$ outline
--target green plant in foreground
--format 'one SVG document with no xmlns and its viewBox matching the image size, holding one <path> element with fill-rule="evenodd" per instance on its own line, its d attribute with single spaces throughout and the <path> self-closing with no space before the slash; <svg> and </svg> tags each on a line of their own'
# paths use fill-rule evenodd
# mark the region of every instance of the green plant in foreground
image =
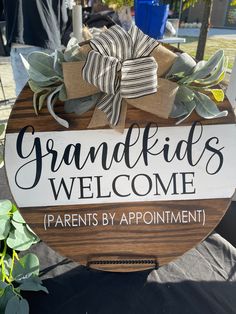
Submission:
<svg viewBox="0 0 236 314">
<path fill-rule="evenodd" d="M 39 274 L 39 262 L 38 258 L 35 254 L 29 253 L 23 256 L 19 257 L 18 253 L 25 250 L 29 249 L 31 245 L 37 243 L 39 239 L 26 223 L 15 205 L 8 200 L 0 201 L 0 314 L 25 314 L 29 313 L 29 306 L 27 300 L 22 297 L 21 292 L 24 291 L 43 291 L 48 293 L 47 289 L 42 286 L 42 282 L 38 276 Z"/>
</svg>

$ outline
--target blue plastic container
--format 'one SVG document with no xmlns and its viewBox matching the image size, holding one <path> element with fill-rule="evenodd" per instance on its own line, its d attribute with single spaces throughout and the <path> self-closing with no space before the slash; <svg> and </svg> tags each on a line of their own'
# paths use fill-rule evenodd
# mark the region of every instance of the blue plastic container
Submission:
<svg viewBox="0 0 236 314">
<path fill-rule="evenodd" d="M 148 0 L 136 0 L 135 5 L 135 24 L 146 34 L 155 39 L 159 39 L 163 38 L 164 33 L 169 10 L 169 5 L 159 5 L 155 0 L 155 2 Z"/>
</svg>

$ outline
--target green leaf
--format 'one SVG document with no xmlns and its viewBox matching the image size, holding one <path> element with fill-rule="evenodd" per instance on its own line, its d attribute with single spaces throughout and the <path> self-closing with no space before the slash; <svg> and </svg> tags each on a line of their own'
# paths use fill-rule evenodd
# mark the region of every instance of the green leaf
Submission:
<svg viewBox="0 0 236 314">
<path fill-rule="evenodd" d="M 4 289 L 9 285 L 7 283 L 0 280 L 0 289 Z"/>
<path fill-rule="evenodd" d="M 51 86 L 48 84 L 44 84 L 47 86 L 41 86 L 42 84 L 38 82 L 32 81 L 34 80 L 29 80 L 28 82 L 31 89 L 34 93 L 33 100 L 33 105 L 36 115 L 37 115 L 39 109 L 39 112 L 42 108 L 44 104 L 46 99 L 51 92 L 55 89 L 55 86 Z"/>
<path fill-rule="evenodd" d="M 187 111 L 187 114 L 181 119 L 176 122 L 176 125 L 179 125 L 180 124 L 190 116 L 196 107 L 196 104 L 194 100 L 193 100 L 189 102 L 185 102 L 184 105 Z"/>
<path fill-rule="evenodd" d="M 47 100 L 47 107 L 49 112 L 56 121 L 64 127 L 67 128 L 69 128 L 69 123 L 65 120 L 61 118 L 55 113 L 54 108 L 55 100 L 58 98 L 59 94 L 60 91 L 63 86 L 63 84 L 58 86 L 57 87 L 48 97 Z"/>
<path fill-rule="evenodd" d="M 26 224 L 21 222 L 17 222 L 13 220 L 11 220 L 11 223 L 18 232 L 23 236 L 28 237 L 28 238 L 32 243 L 33 244 L 37 243 L 39 240 L 38 236 L 34 233 L 32 229 Z"/>
<path fill-rule="evenodd" d="M 34 237 L 34 242 L 32 243 L 36 243 L 40 241 L 39 237 L 35 234 L 35 233 L 30 227 L 28 224 L 25 224 L 25 226 L 30 233 L 31 233 L 32 237 L 32 240 Z"/>
<path fill-rule="evenodd" d="M 67 96 L 66 88 L 64 84 L 63 85 L 59 93 L 59 100 L 64 101 L 66 101 L 68 97 Z"/>
<path fill-rule="evenodd" d="M 203 68 L 204 68 L 207 62 L 208 61 L 202 60 L 198 62 L 195 67 L 193 73 L 195 73 L 199 71 Z"/>
<path fill-rule="evenodd" d="M 192 73 L 194 68 L 196 65 L 196 63 L 194 59 L 186 53 L 181 53 L 175 61 L 167 75 L 167 78 L 182 77 L 186 75 L 188 75 Z"/>
<path fill-rule="evenodd" d="M 44 75 L 40 72 L 31 67 L 30 68 L 28 71 L 28 72 L 30 79 L 35 81 L 44 86 L 49 86 L 58 82 L 62 81 L 62 79 L 58 76 L 56 76 L 48 77 Z"/>
<path fill-rule="evenodd" d="M 5 292 L 5 290 L 9 285 L 7 283 L 0 280 L 0 300 L 2 298 Z M 1 305 L 1 301 L 0 303 Z M 1 314 L 1 310 L 0 312 Z"/>
<path fill-rule="evenodd" d="M 39 272 L 39 262 L 38 258 L 35 254 L 31 253 L 28 253 L 17 261 L 14 266 L 12 275 L 13 275 L 14 280 L 18 282 L 18 283 L 22 283 L 25 279 L 29 278 L 33 275 L 34 275 L 38 276 Z"/>
<path fill-rule="evenodd" d="M 47 293 L 48 293 L 48 291 L 46 287 L 42 286 L 42 281 L 38 278 L 40 277 L 34 276 L 32 276 L 30 277 L 21 281 L 23 282 L 20 284 L 19 289 L 23 291 L 43 291 Z"/>
<path fill-rule="evenodd" d="M 28 81 L 30 88 L 31 88 L 33 92 L 41 92 L 48 89 L 51 90 L 53 88 L 55 88 L 55 83 L 58 83 L 58 81 L 54 82 L 43 82 L 35 81 L 31 79 Z"/>
<path fill-rule="evenodd" d="M 176 99 L 171 112 L 170 115 L 171 118 L 178 118 L 184 116 L 188 114 L 188 112 L 186 108 L 182 102 L 177 102 Z"/>
<path fill-rule="evenodd" d="M 205 84 L 205 88 L 207 88 L 218 85 L 222 80 L 224 80 L 226 74 L 225 70 L 224 72 L 222 72 L 217 81 L 210 83 L 209 82 L 206 86 Z"/>
<path fill-rule="evenodd" d="M 13 220 L 12 219 L 11 223 L 14 227 L 14 228 L 20 232 L 20 233 L 24 233 L 26 228 L 24 224 L 19 222 L 17 222 Z"/>
<path fill-rule="evenodd" d="M 0 137 L 2 135 L 5 129 L 5 125 L 4 124 L 0 124 Z"/>
<path fill-rule="evenodd" d="M 184 86 L 180 86 L 177 92 L 175 100 L 175 104 L 174 109 L 170 115 L 172 118 L 176 118 L 183 117 L 182 119 L 178 120 L 176 124 L 179 124 L 189 117 L 195 108 L 196 105 L 194 100 L 195 94 L 192 90 Z"/>
<path fill-rule="evenodd" d="M 7 253 L 4 259 L 5 273 L 8 277 L 10 275 L 10 271 L 12 264 L 12 259 L 10 255 L 8 254 Z"/>
<path fill-rule="evenodd" d="M 205 90 L 211 92 L 214 97 L 216 101 L 220 102 L 224 100 L 224 94 L 223 90 L 219 89 L 207 89 Z"/>
<path fill-rule="evenodd" d="M 29 312 L 29 305 L 27 300 L 22 298 L 21 300 L 20 298 L 19 310 L 19 314 L 28 314 Z"/>
<path fill-rule="evenodd" d="M 223 57 L 216 66 L 214 71 L 213 71 L 205 78 L 199 79 L 194 81 L 199 84 L 202 84 L 200 83 L 207 85 L 205 84 L 210 84 L 214 82 L 218 81 L 218 80 L 222 73 L 223 72 L 225 71 L 224 65 L 225 63 L 225 58 Z"/>
<path fill-rule="evenodd" d="M 40 94 L 35 92 L 33 96 L 33 107 L 36 115 L 38 115 L 37 103 L 38 95 Z"/>
<path fill-rule="evenodd" d="M 52 54 L 52 55 L 54 59 L 53 66 L 54 71 L 60 76 L 63 77 L 62 63 L 65 61 L 63 53 L 57 50 Z"/>
<path fill-rule="evenodd" d="M 186 102 L 190 102 L 194 99 L 195 95 L 195 93 L 189 88 L 185 86 L 180 86 L 178 90 L 176 95 L 176 99 L 177 101 Z"/>
<path fill-rule="evenodd" d="M 73 99 L 65 101 L 64 106 L 65 112 L 68 113 L 75 113 L 78 115 L 80 115 L 94 107 L 98 100 L 101 95 L 100 93 L 90 96 L 88 96 L 81 98 L 77 99 Z"/>
<path fill-rule="evenodd" d="M 35 243 L 37 241 L 37 237 L 29 231 L 25 225 L 18 224 L 18 228 L 14 230 L 11 231 L 7 239 L 7 245 L 11 248 L 16 250 L 21 251 L 29 249 L 31 245 Z"/>
<path fill-rule="evenodd" d="M 6 306 L 5 313 L 6 314 L 29 314 L 29 306 L 28 301 L 15 295 L 9 300 Z"/>
<path fill-rule="evenodd" d="M 196 100 L 195 98 L 196 104 L 196 111 L 198 114 L 200 116 L 206 119 L 210 119 L 224 117 L 228 115 L 228 111 L 227 110 L 223 111 L 220 111 L 216 105 L 207 95 L 197 92 L 196 93 Z"/>
<path fill-rule="evenodd" d="M 197 64 L 195 68 L 193 73 L 189 76 L 181 81 L 182 83 L 187 84 L 196 81 L 207 78 L 212 72 L 213 71 L 215 71 L 216 67 L 217 67 L 224 57 L 224 51 L 222 50 L 218 50 L 208 61 L 203 64 L 204 63 Z"/>
<path fill-rule="evenodd" d="M 44 105 L 46 101 L 46 99 L 49 95 L 51 93 L 51 89 L 48 90 L 50 91 L 46 91 L 48 92 L 41 94 L 43 95 L 40 95 L 38 103 L 38 110 L 40 111 Z"/>
<path fill-rule="evenodd" d="M 0 240 L 2 240 L 6 239 L 9 233 L 11 227 L 10 218 L 8 215 L 3 215 L 1 216 L 0 217 Z"/>
<path fill-rule="evenodd" d="M 55 70 L 54 67 L 55 62 L 54 61 L 54 56 L 41 51 L 36 51 L 29 54 L 27 59 L 30 66 L 30 69 L 34 69 L 33 70 L 43 74 L 45 77 L 49 78 L 56 77 L 61 78 Z"/>
<path fill-rule="evenodd" d="M 4 215 L 8 214 L 11 210 L 12 209 L 12 205 L 11 201 L 7 200 L 1 200 L 0 203 L 0 215 Z"/>
<path fill-rule="evenodd" d="M 69 42 L 68 44 L 72 43 L 72 45 L 67 47 L 64 53 L 64 57 L 66 62 L 83 61 L 85 61 L 87 57 L 80 49 L 80 47 L 71 42 L 75 39 L 72 38 Z"/>
<path fill-rule="evenodd" d="M 39 87 L 38 83 L 34 81 L 31 79 L 30 80 L 29 78 L 28 83 L 32 91 L 37 93 L 38 91 L 39 93 Z"/>
<path fill-rule="evenodd" d="M 20 305 L 19 298 L 18 296 L 14 295 L 13 297 L 8 300 L 5 311 L 5 314 L 18 314 L 19 312 L 18 310 Z"/>
<path fill-rule="evenodd" d="M 18 210 L 14 212 L 13 215 L 12 219 L 16 222 L 23 223 L 25 223 L 25 221 L 19 211 L 20 210 Z"/>
<path fill-rule="evenodd" d="M 26 59 L 21 55 L 21 58 L 24 65 L 29 75 L 30 80 L 32 80 L 39 83 L 46 83 L 46 86 L 57 82 L 63 79 L 58 76 L 59 75 L 48 76 L 44 75 L 41 71 L 43 71 L 42 67 L 40 71 L 36 70 L 36 68 L 32 67 Z"/>
<path fill-rule="evenodd" d="M 180 86 L 176 94 L 176 95 L 173 108 L 171 113 L 170 116 L 172 118 L 179 118 L 179 117 L 187 115 L 188 112 L 184 104 L 185 101 L 188 101 L 188 99 L 186 99 L 185 90 L 186 89 L 184 86 Z"/>
<path fill-rule="evenodd" d="M 12 204 L 11 214 L 12 212 L 12 214 L 17 211 L 18 211 L 18 209 L 15 204 Z"/>
<path fill-rule="evenodd" d="M 13 289 L 11 285 L 8 285 L 5 289 L 3 294 L 0 299 L 0 313 L 5 313 L 5 309 L 8 302 L 11 298 L 15 296 L 14 291 L 13 293 Z"/>
<path fill-rule="evenodd" d="M 228 57 L 224 57 L 219 63 L 216 68 L 215 71 L 210 74 L 207 78 L 198 80 L 197 79 L 196 83 L 199 84 L 204 87 L 213 86 L 218 84 L 224 79 L 228 66 Z"/>
</svg>

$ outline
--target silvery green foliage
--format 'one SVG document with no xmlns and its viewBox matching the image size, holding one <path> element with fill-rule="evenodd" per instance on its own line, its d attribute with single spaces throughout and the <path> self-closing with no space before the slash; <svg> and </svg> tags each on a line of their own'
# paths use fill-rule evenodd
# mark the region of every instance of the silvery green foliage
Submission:
<svg viewBox="0 0 236 314">
<path fill-rule="evenodd" d="M 176 82 L 180 85 L 176 97 L 172 112 L 170 116 L 174 118 L 179 118 L 178 124 L 184 121 L 195 109 L 199 116 L 205 119 L 220 118 L 228 115 L 228 111 L 220 111 L 213 100 L 204 93 L 207 92 L 212 94 L 216 101 L 222 101 L 224 98 L 224 93 L 220 88 L 213 88 L 224 79 L 226 70 L 227 68 L 228 60 L 225 56 L 223 50 L 219 50 L 207 61 L 201 61 L 197 63 L 188 55 L 185 52 L 178 57 L 168 73 L 166 77 L 167 78 Z"/>
<path fill-rule="evenodd" d="M 29 75 L 29 85 L 31 89 L 34 93 L 33 100 L 33 104 L 36 115 L 42 108 L 46 104 L 48 109 L 50 113 L 58 123 L 68 128 L 69 126 L 68 122 L 64 120 L 57 116 L 54 110 L 54 105 L 58 99 L 64 102 L 67 98 L 63 75 L 62 64 L 63 62 L 76 61 L 80 61 L 85 60 L 86 56 L 80 51 L 78 43 L 76 43 L 72 40 L 69 44 L 67 48 L 64 52 L 56 51 L 52 54 L 48 54 L 44 52 L 33 52 L 28 56 L 27 61 L 22 55 L 21 57 L 25 67 Z"/>
<path fill-rule="evenodd" d="M 64 109 L 66 113 L 74 113 L 78 115 L 80 115 L 86 112 L 94 107 L 98 100 L 101 95 L 101 93 L 97 93 L 99 94 L 96 94 L 77 99 L 73 99 L 65 101 L 64 105 Z"/>
<path fill-rule="evenodd" d="M 181 123 L 195 110 L 202 117 L 206 119 L 218 118 L 228 115 L 227 111 L 220 112 L 213 100 L 204 93 L 206 92 L 211 93 L 217 102 L 224 100 L 224 92 L 218 88 L 212 88 L 224 79 L 226 68 L 227 70 L 227 59 L 224 55 L 223 50 L 219 50 L 207 61 L 201 61 L 197 63 L 186 53 L 180 54 L 166 76 L 167 79 L 177 82 L 180 86 L 178 90 L 172 112 L 170 116 L 174 118 L 179 118 L 177 124 Z M 67 128 L 69 127 L 68 122 L 55 114 L 54 105 L 58 99 L 65 102 L 65 111 L 81 114 L 93 107 L 99 94 L 79 99 L 67 100 L 66 89 L 64 83 L 62 67 L 62 62 L 81 61 L 86 60 L 86 56 L 80 48 L 76 39 L 72 38 L 64 52 L 55 51 L 53 54 L 47 54 L 43 52 L 34 52 L 29 55 L 27 60 L 21 57 L 29 74 L 29 85 L 34 93 L 33 104 L 36 114 L 40 111 L 46 103 L 48 110 L 57 122 Z"/>
<path fill-rule="evenodd" d="M 26 223 L 21 215 L 15 205 L 8 200 L 0 201 L 0 313 L 11 314 L 13 313 L 18 314 L 29 314 L 29 306 L 27 301 L 21 295 L 21 291 L 40 291 L 48 292 L 46 288 L 42 286 L 42 282 L 39 277 L 39 260 L 35 254 L 29 253 L 21 257 L 18 256 L 17 252 L 28 249 L 32 244 L 37 243 L 39 239 Z"/>
<path fill-rule="evenodd" d="M 66 48 L 64 52 L 64 58 L 66 62 L 81 61 L 85 61 L 87 56 L 84 54 L 83 53 L 81 49 L 80 51 L 79 41 L 74 37 L 72 37 L 69 41 Z"/>
<path fill-rule="evenodd" d="M 196 62 L 195 61 L 191 56 L 186 53 L 180 53 L 182 54 L 178 54 L 178 57 L 172 66 L 167 75 L 166 78 L 174 80 L 173 79 L 175 78 L 180 79 L 181 77 L 185 77 L 186 75 L 190 75 L 193 71 L 194 67 L 196 66 Z"/>
</svg>

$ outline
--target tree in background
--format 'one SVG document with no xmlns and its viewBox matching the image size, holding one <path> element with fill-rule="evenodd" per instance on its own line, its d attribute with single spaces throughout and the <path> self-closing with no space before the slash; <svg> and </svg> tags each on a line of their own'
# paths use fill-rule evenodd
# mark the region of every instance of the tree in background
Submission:
<svg viewBox="0 0 236 314">
<path fill-rule="evenodd" d="M 213 0 L 203 0 L 204 2 L 204 10 L 202 22 L 202 26 L 201 26 L 199 38 L 198 43 L 196 54 L 196 58 L 198 61 L 203 59 L 205 50 L 206 42 L 209 28 L 213 4 Z M 191 6 L 193 6 L 198 2 L 202 0 L 183 0 L 184 5 L 183 7 L 183 11 Z M 231 0 L 231 5 L 236 5 L 236 0 Z"/>
</svg>

